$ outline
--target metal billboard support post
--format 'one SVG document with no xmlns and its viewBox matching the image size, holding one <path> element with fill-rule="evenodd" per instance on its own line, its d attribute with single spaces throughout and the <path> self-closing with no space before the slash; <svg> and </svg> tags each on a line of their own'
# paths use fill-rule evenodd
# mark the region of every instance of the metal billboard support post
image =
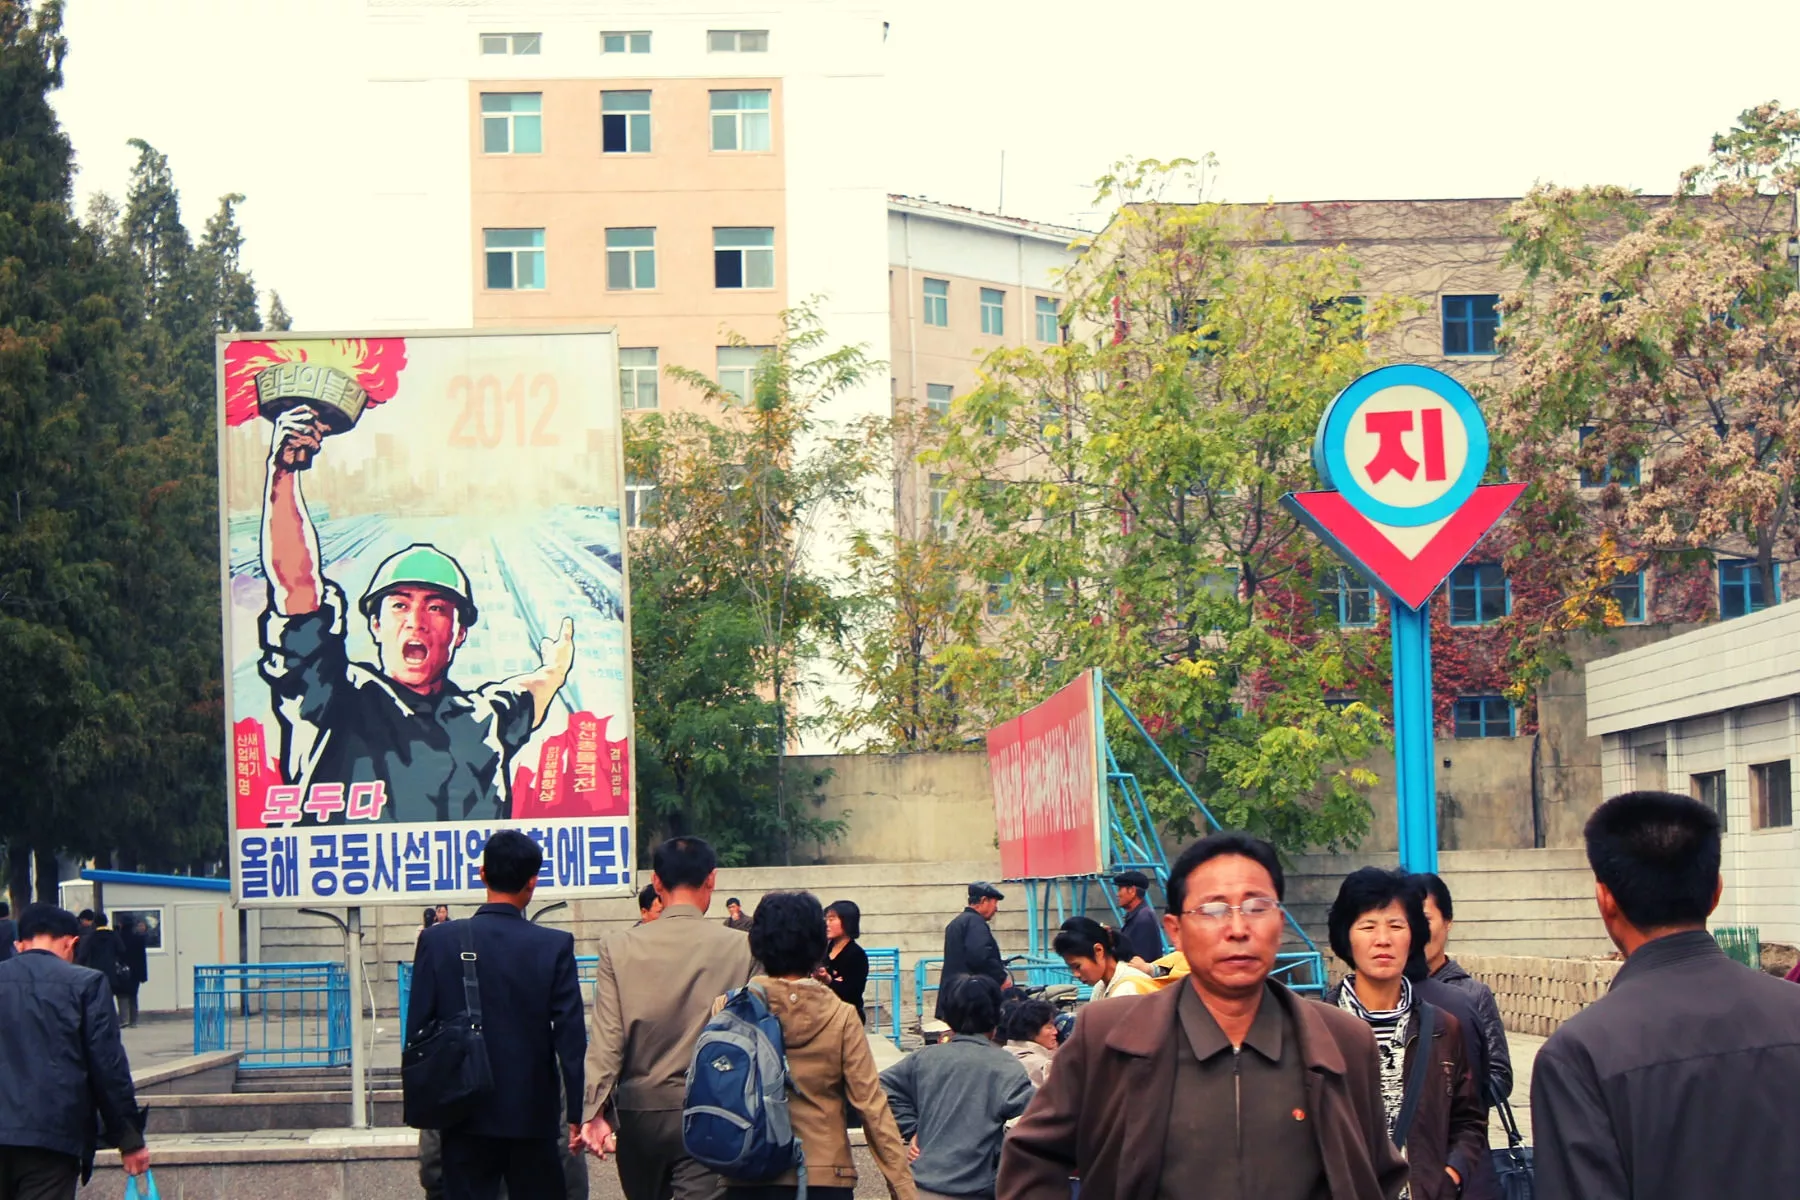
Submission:
<svg viewBox="0 0 1800 1200">
<path fill-rule="evenodd" d="M 365 1019 L 362 1008 L 364 982 L 362 913 L 360 907 L 350 907 L 347 912 L 347 928 L 349 951 L 349 987 L 351 995 L 350 1025 L 351 1029 L 350 1059 L 352 1090 L 351 1129 L 365 1129 L 369 1125 L 366 1098 L 366 1072 Z"/>
<path fill-rule="evenodd" d="M 1397 779 L 1397 823 L 1400 866 L 1403 871 L 1437 873 L 1438 849 L 1435 791 L 1434 731 L 1429 610 L 1391 602 L 1392 634 L 1392 673 Z"/>
</svg>

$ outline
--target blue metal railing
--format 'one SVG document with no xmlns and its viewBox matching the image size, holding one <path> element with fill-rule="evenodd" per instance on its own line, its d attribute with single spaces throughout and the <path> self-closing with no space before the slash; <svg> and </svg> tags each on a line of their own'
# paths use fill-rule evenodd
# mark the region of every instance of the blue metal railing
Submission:
<svg viewBox="0 0 1800 1200">
<path fill-rule="evenodd" d="M 351 1012 L 347 964 L 336 962 L 301 963 L 196 965 L 195 969 L 194 1054 L 241 1049 L 240 1069 L 333 1067 L 349 1065 Z"/>
<path fill-rule="evenodd" d="M 576 960 L 578 979 L 585 1003 L 591 1003 L 594 988 L 597 983 L 597 969 L 598 957 L 593 955 L 583 956 L 577 955 Z M 409 1002 L 414 967 L 411 962 L 401 961 L 397 966 L 398 1011 L 400 1020 L 404 1023 Z"/>
<path fill-rule="evenodd" d="M 1011 956 L 1005 963 L 1016 985 L 1031 987 L 1075 985 L 1077 1001 L 1086 1002 L 1092 998 L 1094 988 L 1077 983 L 1063 958 L 1030 954 Z M 917 1014 L 921 1023 L 928 1017 L 924 998 L 939 991 L 940 980 L 931 976 L 935 969 L 941 975 L 943 958 L 918 959 L 914 968 L 914 997 Z"/>
<path fill-rule="evenodd" d="M 868 983 L 875 988 L 874 996 L 865 1001 L 865 1011 L 880 1009 L 883 1015 L 876 1018 L 876 1029 L 888 1024 L 892 1030 L 885 1035 L 899 1048 L 901 1041 L 901 977 L 898 948 L 865 948 L 869 964 Z"/>
</svg>

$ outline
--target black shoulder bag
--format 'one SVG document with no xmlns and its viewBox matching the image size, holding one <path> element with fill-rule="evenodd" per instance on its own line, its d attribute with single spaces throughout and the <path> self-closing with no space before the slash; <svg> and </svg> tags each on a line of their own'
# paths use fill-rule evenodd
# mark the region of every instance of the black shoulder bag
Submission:
<svg viewBox="0 0 1800 1200">
<path fill-rule="evenodd" d="M 434 1018 L 402 1050 L 403 1112 L 405 1123 L 413 1128 L 443 1130 L 461 1124 L 494 1089 L 491 1067 L 483 1035 L 483 1021 L 471 920 L 465 918 L 460 924 L 465 1011 L 448 1018 Z"/>
<path fill-rule="evenodd" d="M 1492 1097 L 1508 1140 L 1508 1147 L 1490 1149 L 1490 1159 L 1499 1183 L 1500 1196 L 1505 1200 L 1533 1200 L 1535 1193 L 1533 1153 L 1531 1147 L 1526 1146 L 1509 1103 L 1505 1098 Z"/>
<path fill-rule="evenodd" d="M 1420 1100 L 1426 1085 L 1432 1057 L 1432 1040 L 1435 1034 L 1436 1008 L 1422 1000 L 1417 1002 L 1420 1020 L 1418 1045 L 1407 1082 L 1401 1108 L 1396 1118 L 1392 1139 L 1396 1147 L 1403 1150 Z"/>
</svg>

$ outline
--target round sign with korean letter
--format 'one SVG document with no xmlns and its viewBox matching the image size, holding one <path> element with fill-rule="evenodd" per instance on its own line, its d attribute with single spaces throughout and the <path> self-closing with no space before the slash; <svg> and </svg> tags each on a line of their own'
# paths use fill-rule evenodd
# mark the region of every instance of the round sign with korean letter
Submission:
<svg viewBox="0 0 1800 1200">
<path fill-rule="evenodd" d="M 1487 426 L 1472 396 L 1455 378 L 1431 368 L 1405 364 L 1381 368 L 1357 379 L 1335 398 L 1322 417 L 1314 446 L 1314 462 L 1327 486 L 1338 490 L 1350 506 L 1367 519 L 1383 525 L 1408 528 L 1441 522 L 1461 509 L 1481 483 L 1490 456 Z"/>
</svg>

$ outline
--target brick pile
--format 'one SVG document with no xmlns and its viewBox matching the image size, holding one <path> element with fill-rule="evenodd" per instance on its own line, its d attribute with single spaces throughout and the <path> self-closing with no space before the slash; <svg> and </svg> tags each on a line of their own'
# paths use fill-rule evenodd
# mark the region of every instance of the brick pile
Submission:
<svg viewBox="0 0 1800 1200">
<path fill-rule="evenodd" d="M 1473 976 L 1491 987 L 1507 1030 L 1546 1038 L 1573 1015 L 1605 994 L 1622 964 L 1618 959 L 1567 959 L 1503 956 L 1457 956 L 1457 961 Z"/>
</svg>

